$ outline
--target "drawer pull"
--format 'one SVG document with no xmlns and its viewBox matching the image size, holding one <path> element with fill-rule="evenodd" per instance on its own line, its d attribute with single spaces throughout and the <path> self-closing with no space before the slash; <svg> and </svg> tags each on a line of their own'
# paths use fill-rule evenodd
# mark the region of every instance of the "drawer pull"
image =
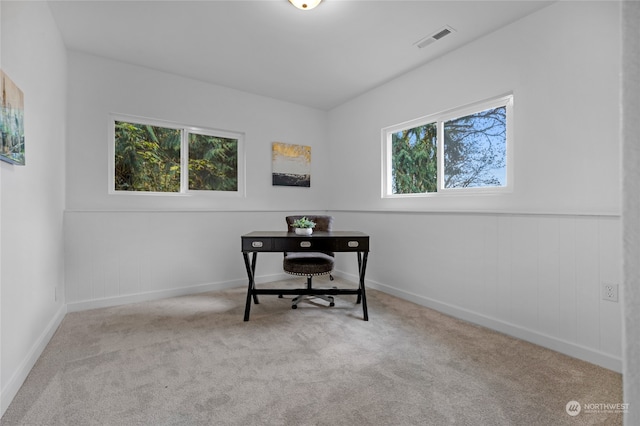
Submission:
<svg viewBox="0 0 640 426">
<path fill-rule="evenodd" d="M 300 242 L 300 247 L 303 248 L 307 248 L 311 247 L 311 242 L 309 241 L 304 241 Z"/>
<path fill-rule="evenodd" d="M 359 246 L 359 242 L 357 241 L 348 241 L 348 247 L 353 248 L 355 248 Z"/>
<path fill-rule="evenodd" d="M 253 248 L 262 248 L 263 246 L 263 242 L 261 241 L 253 241 L 251 244 Z"/>
</svg>

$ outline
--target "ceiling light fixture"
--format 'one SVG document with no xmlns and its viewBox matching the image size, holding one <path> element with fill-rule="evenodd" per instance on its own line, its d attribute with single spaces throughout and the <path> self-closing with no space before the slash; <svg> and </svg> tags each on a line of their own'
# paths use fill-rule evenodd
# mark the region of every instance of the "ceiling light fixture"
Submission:
<svg viewBox="0 0 640 426">
<path fill-rule="evenodd" d="M 314 8 L 319 5 L 322 0 L 289 0 L 290 3 L 299 9 L 304 10 L 310 10 Z"/>
</svg>

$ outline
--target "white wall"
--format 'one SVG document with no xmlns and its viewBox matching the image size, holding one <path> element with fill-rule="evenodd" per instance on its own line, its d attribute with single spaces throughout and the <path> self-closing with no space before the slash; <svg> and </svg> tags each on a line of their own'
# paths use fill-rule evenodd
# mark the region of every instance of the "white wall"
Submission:
<svg viewBox="0 0 640 426">
<path fill-rule="evenodd" d="M 637 403 L 640 399 L 640 316 L 640 245 L 640 120 L 640 48 L 640 2 L 625 2 L 622 7 L 623 31 L 623 100 L 622 104 L 623 118 L 622 134 L 623 138 L 624 192 L 624 279 L 625 290 L 624 311 L 624 367 L 623 371 L 624 394 L 627 401 L 632 402 L 625 417 L 625 425 L 640 425 L 640 407 Z"/>
<path fill-rule="evenodd" d="M 67 301 L 71 310 L 222 287 L 244 285 L 246 281 L 238 235 L 258 229 L 285 229 L 284 216 L 288 213 L 325 209 L 331 192 L 328 184 L 331 171 L 328 155 L 326 112 L 320 111 L 147 69 L 70 51 L 69 58 L 69 133 L 67 168 L 67 211 L 65 216 L 67 261 Z M 199 196 L 108 195 L 108 113 L 127 114 L 245 133 L 247 195 L 243 198 Z M 271 146 L 274 141 L 312 146 L 311 188 L 273 187 L 271 181 Z M 261 276 L 281 275 L 281 257 L 270 256 L 261 261 Z"/>
<path fill-rule="evenodd" d="M 283 102 L 152 70 L 75 52 L 69 52 L 69 120 L 70 124 L 67 164 L 67 207 L 68 211 L 173 210 L 284 210 L 304 207 L 308 209 L 325 208 L 329 191 L 326 167 L 328 161 L 326 112 Z M 127 114 L 203 127 L 245 133 L 247 197 L 243 198 L 192 196 L 137 196 L 108 194 L 108 124 L 109 113 Z M 312 146 L 312 188 L 273 187 L 271 179 L 271 145 L 275 141 Z"/>
<path fill-rule="evenodd" d="M 368 286 L 438 310 L 603 366 L 621 372 L 621 321 L 620 304 L 602 300 L 600 296 L 600 283 L 621 283 L 621 242 L 620 219 L 615 217 L 511 214 L 350 212 L 340 211 L 333 214 L 344 229 L 358 229 L 370 234 L 372 238 L 367 274 Z M 351 259 L 343 255 L 339 257 L 340 269 L 354 280 L 358 273 Z M 370 308 L 371 318 L 375 317 L 375 308 Z"/>
<path fill-rule="evenodd" d="M 143 212 L 139 211 L 103 212 L 70 211 L 65 214 L 66 242 L 66 292 L 69 311 L 73 311 L 165 297 L 246 285 L 247 281 L 245 269 L 240 250 L 240 235 L 256 230 L 286 229 L 284 217 L 289 211 L 209 211 Z M 284 278 L 281 253 L 260 255 L 258 282 Z"/>
<path fill-rule="evenodd" d="M 621 283 L 621 153 L 619 133 L 620 35 L 619 2 L 559 2 L 436 60 L 335 109 L 329 113 L 331 152 L 334 164 L 333 186 L 342 188 L 330 200 L 338 224 L 370 232 L 373 248 L 367 276 L 372 286 L 621 372 L 621 304 L 600 299 L 601 283 Z M 514 192 L 502 195 L 428 197 L 419 199 L 381 199 L 381 128 L 394 124 L 507 93 L 514 93 Z M 355 274 L 353 267 L 345 263 L 346 273 Z"/>
<path fill-rule="evenodd" d="M 331 205 L 338 209 L 371 210 L 472 211 L 577 214 L 621 214 L 619 125 L 620 21 L 617 2 L 560 2 L 465 46 L 335 109 L 330 112 L 330 137 L 334 168 L 334 183 L 343 189 L 333 195 Z M 514 93 L 514 193 L 497 196 L 445 196 L 416 199 L 381 199 L 381 128 L 498 96 L 508 92 Z"/>
<path fill-rule="evenodd" d="M 16 166 L 0 162 L 1 202 L 1 286 L 0 290 L 1 320 L 0 338 L 1 354 L 0 378 L 1 400 L 0 413 L 4 411 L 24 380 L 65 313 L 63 297 L 64 272 L 63 249 L 63 228 L 66 109 L 66 52 L 46 2 L 21 2 L 1 1 L 0 5 L 2 41 L 0 55 L 2 68 L 24 93 L 25 113 L 26 166 Z"/>
</svg>

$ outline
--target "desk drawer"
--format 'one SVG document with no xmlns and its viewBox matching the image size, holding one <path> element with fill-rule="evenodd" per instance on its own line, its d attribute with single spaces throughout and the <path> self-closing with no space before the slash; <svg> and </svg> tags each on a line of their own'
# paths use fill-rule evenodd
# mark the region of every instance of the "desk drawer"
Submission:
<svg viewBox="0 0 640 426">
<path fill-rule="evenodd" d="M 335 246 L 333 242 L 329 239 L 296 237 L 291 239 L 280 239 L 275 242 L 275 249 L 278 251 L 288 251 L 292 252 L 301 251 L 333 251 Z"/>
<path fill-rule="evenodd" d="M 273 240 L 270 238 L 242 238 L 242 251 L 248 252 L 259 251 L 271 251 L 273 248 Z"/>
<path fill-rule="evenodd" d="M 363 251 L 361 252 L 369 251 L 369 237 L 354 237 L 352 238 L 340 238 L 336 243 L 335 251 Z"/>
</svg>

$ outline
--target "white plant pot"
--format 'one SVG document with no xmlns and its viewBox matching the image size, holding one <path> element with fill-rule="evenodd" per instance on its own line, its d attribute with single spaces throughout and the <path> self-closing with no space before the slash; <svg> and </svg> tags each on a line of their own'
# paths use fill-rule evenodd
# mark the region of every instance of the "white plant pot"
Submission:
<svg viewBox="0 0 640 426">
<path fill-rule="evenodd" d="M 313 231 L 313 228 L 295 228 L 295 233 L 299 235 L 311 235 Z"/>
</svg>

